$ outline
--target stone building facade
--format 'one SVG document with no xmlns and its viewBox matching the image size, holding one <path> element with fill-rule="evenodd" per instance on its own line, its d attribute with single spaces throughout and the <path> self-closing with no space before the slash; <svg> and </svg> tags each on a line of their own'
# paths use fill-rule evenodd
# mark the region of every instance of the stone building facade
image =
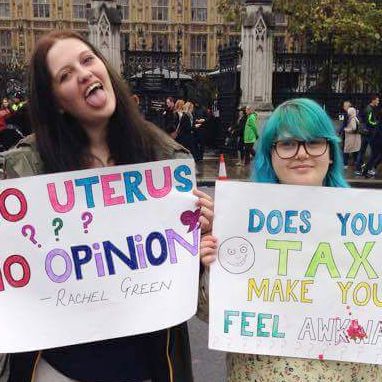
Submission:
<svg viewBox="0 0 382 382">
<path fill-rule="evenodd" d="M 219 44 L 227 44 L 231 42 L 240 40 L 240 31 L 232 24 L 225 22 L 222 16 L 218 14 L 216 0 L 116 0 L 122 12 L 121 39 L 122 50 L 128 48 L 132 50 L 139 49 L 158 49 L 175 51 L 179 40 L 182 53 L 182 64 L 185 69 L 196 71 L 212 70 L 216 68 Z M 0 61 L 21 60 L 27 60 L 36 42 L 41 35 L 52 29 L 71 29 L 79 32 L 84 35 L 89 36 L 89 30 L 86 18 L 90 8 L 90 0 L 0 0 Z"/>
</svg>

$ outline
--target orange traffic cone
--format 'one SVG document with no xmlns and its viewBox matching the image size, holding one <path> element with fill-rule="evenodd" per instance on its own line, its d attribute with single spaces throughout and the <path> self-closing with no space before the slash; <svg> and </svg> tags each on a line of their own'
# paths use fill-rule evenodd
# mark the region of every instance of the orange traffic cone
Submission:
<svg viewBox="0 0 382 382">
<path fill-rule="evenodd" d="M 224 156 L 225 155 L 221 154 L 220 153 L 219 166 L 218 180 L 226 180 L 228 179 L 226 169 L 225 163 Z"/>
</svg>

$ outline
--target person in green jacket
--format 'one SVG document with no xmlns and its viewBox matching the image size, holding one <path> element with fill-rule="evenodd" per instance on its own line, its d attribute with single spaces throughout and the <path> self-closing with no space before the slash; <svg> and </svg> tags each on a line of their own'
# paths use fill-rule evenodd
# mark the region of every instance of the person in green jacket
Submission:
<svg viewBox="0 0 382 382">
<path fill-rule="evenodd" d="M 246 111 L 248 117 L 244 129 L 244 144 L 245 148 L 244 161 L 244 165 L 248 165 L 251 159 L 251 155 L 254 156 L 255 152 L 253 148 L 254 144 L 258 138 L 257 123 L 257 114 L 252 106 L 247 106 Z"/>
</svg>

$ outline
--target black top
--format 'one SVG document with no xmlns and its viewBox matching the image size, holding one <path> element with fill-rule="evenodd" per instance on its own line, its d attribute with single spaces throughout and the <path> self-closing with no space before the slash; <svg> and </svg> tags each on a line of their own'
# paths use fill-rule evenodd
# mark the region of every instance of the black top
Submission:
<svg viewBox="0 0 382 382">
<path fill-rule="evenodd" d="M 149 379 L 153 379 L 157 381 L 165 382 L 169 381 L 169 366 L 166 358 L 167 330 L 147 334 L 91 343 L 46 350 L 42 352 L 42 357 L 52 366 L 60 372 L 70 378 L 81 381 L 123 382 L 134 381 L 134 382 Z"/>
</svg>

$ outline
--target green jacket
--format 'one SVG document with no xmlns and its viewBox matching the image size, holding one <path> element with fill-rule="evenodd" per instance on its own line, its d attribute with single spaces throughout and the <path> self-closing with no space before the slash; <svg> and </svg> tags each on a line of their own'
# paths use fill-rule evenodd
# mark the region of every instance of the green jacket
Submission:
<svg viewBox="0 0 382 382">
<path fill-rule="evenodd" d="M 257 124 L 257 115 L 256 113 L 252 113 L 248 116 L 244 129 L 244 143 L 253 143 L 258 139 Z"/>
<path fill-rule="evenodd" d="M 24 139 L 14 148 L 8 151 L 0 153 L 0 179 L 13 178 L 37 175 L 44 173 L 44 167 L 40 156 L 38 152 L 34 135 L 30 135 Z M 190 347 L 187 326 L 186 322 L 166 330 L 167 346 L 162 349 L 168 348 L 168 352 L 166 355 L 168 362 L 168 370 L 164 370 L 163 373 L 168 376 L 168 382 L 193 382 Z M 39 360 L 41 352 L 35 352 L 8 354 L 0 354 L 0 382 L 33 382 L 33 372 Z M 167 147 L 156 153 L 159 159 L 183 159 L 192 157 L 188 151 L 174 141 L 169 139 Z"/>
</svg>

